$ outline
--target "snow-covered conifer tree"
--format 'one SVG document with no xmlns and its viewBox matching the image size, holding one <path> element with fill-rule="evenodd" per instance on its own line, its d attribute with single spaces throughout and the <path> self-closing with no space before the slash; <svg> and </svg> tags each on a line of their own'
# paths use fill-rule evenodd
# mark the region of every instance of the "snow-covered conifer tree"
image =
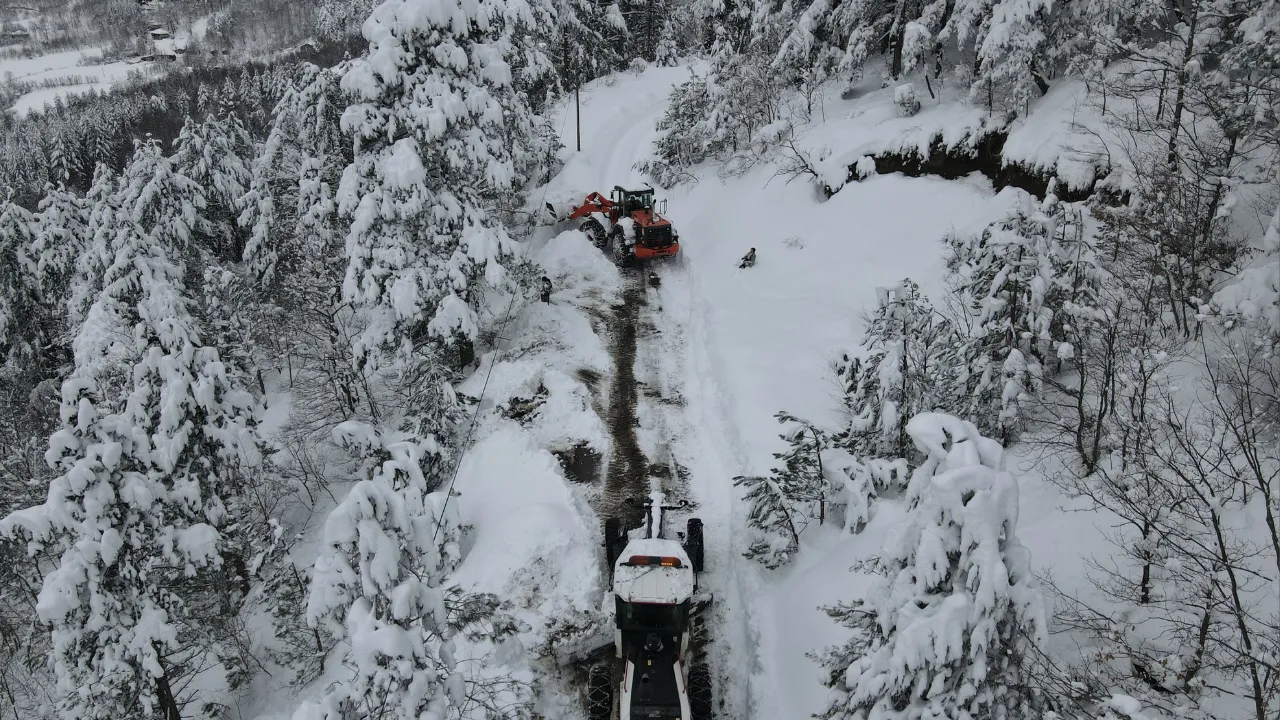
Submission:
<svg viewBox="0 0 1280 720">
<path fill-rule="evenodd" d="M 230 671 L 207 624 L 226 591 L 209 583 L 224 563 L 224 541 L 237 519 L 230 510 L 242 488 L 245 468 L 262 461 L 256 401 L 227 374 L 216 349 L 202 344 L 201 329 L 189 313 L 184 261 L 200 203 L 199 187 L 176 172 L 155 141 L 142 142 L 122 179 L 115 223 L 106 229 L 108 258 L 100 287 L 73 342 L 76 370 L 62 387 L 62 428 L 53 435 L 46 458 L 60 475 L 51 483 L 45 504 L 14 513 L 0 522 L 0 534 L 28 539 L 33 550 L 48 549 L 61 554 L 58 564 L 45 578 L 36 612 L 52 628 L 53 666 L 59 686 L 58 710 L 67 718 L 117 718 L 149 714 L 170 719 L 219 713 Z"/>
<path fill-rule="evenodd" d="M 744 500 L 749 504 L 748 521 L 757 537 L 744 555 L 773 569 L 791 560 L 798 549 L 800 535 L 810 522 L 818 518 L 820 510 L 819 503 L 825 502 L 830 490 L 830 484 L 822 463 L 822 455 L 831 445 L 830 434 L 805 420 L 784 412 L 779 412 L 774 417 L 787 428 L 781 437 L 791 445 L 787 450 L 773 455 L 779 462 L 768 476 L 746 476 L 735 478 L 734 484 L 745 489 Z"/>
<path fill-rule="evenodd" d="M 174 162 L 178 171 L 198 184 L 204 191 L 205 205 L 197 225 L 201 243 L 219 259 L 233 261 L 240 259 L 244 242 L 236 222 L 236 208 L 251 181 L 249 169 L 241 155 L 242 149 L 251 146 L 246 131 L 237 116 L 229 115 L 222 118 L 206 115 L 202 122 L 188 116 L 175 143 Z"/>
<path fill-rule="evenodd" d="M 1038 207 L 1030 196 L 1023 194 L 1019 205 L 976 237 L 949 237 L 948 267 L 977 319 L 975 335 L 967 340 L 962 349 L 967 372 L 957 392 L 969 399 L 964 414 L 974 420 L 980 428 L 1007 443 L 1016 437 L 1024 422 L 1023 404 L 1039 392 L 1046 362 L 1057 357 L 1063 343 L 1061 310 L 1066 292 L 1056 273 L 1064 258 L 1055 239 L 1062 208 L 1052 195 Z"/>
<path fill-rule="evenodd" d="M 80 197 L 61 186 L 46 185 L 44 198 L 40 202 L 36 219 L 36 231 L 31 248 L 31 256 L 35 263 L 44 301 L 61 316 L 69 295 L 69 287 L 76 263 L 85 246 L 90 207 L 90 201 Z"/>
<path fill-rule="evenodd" d="M 549 39 L 549 53 L 556 68 L 562 90 L 569 90 L 618 68 L 622 63 L 618 50 L 621 46 L 619 37 L 625 37 L 627 30 L 621 9 L 617 2 L 598 3 L 587 0 L 556 0 L 553 4 L 555 11 L 554 33 Z"/>
<path fill-rule="evenodd" d="M 865 318 L 866 334 L 862 343 L 868 352 L 865 359 L 847 358 L 836 368 L 844 388 L 849 423 L 840 442 L 857 457 L 886 459 L 911 458 L 912 447 L 906 431 L 907 420 L 915 413 L 949 407 L 946 390 L 952 369 L 950 359 L 955 342 L 955 330 L 919 291 L 918 284 L 905 278 L 898 287 L 880 289 L 876 311 Z"/>
<path fill-rule="evenodd" d="M 368 312 L 369 324 L 355 351 L 366 362 L 375 360 L 381 348 L 404 350 L 429 340 L 447 345 L 475 339 L 483 285 L 500 286 L 509 281 L 504 264 L 513 242 L 491 208 L 494 203 L 519 190 L 532 153 L 542 147 L 543 138 L 518 135 L 514 131 L 538 126 L 526 99 L 514 89 L 512 70 L 516 45 L 510 35 L 514 24 L 534 19 L 528 7 L 484 0 L 445 17 L 431 12 L 421 3 L 393 0 L 378 7 L 363 28 L 370 45 L 369 56 L 355 62 L 343 78 L 342 87 L 358 97 L 343 116 L 343 127 L 356 136 L 356 157 L 345 170 L 338 194 L 340 211 L 352 219 L 344 297 Z"/>
<path fill-rule="evenodd" d="M 67 304 L 69 333 L 74 336 L 101 288 L 106 268 L 112 261 L 111 245 L 116 228 L 120 198 L 118 194 L 119 180 L 106 163 L 100 163 L 95 167 L 94 180 L 84 200 L 87 206 L 87 219 L 84 232 L 83 249 L 74 261 L 74 270 L 72 274 Z"/>
<path fill-rule="evenodd" d="M 35 262 L 31 256 L 31 250 L 36 234 L 36 222 L 29 212 L 11 200 L 5 199 L 0 206 L 0 364 L 31 362 L 46 339 L 41 331 L 40 291 Z"/>
<path fill-rule="evenodd" d="M 335 429 L 335 441 L 365 457 L 366 475 L 330 514 L 324 529 L 324 549 L 315 566 L 307 617 L 312 626 L 323 625 L 350 644 L 343 660 L 349 673 L 333 686 L 319 703 L 306 703 L 294 715 L 295 720 L 339 720 L 350 716 L 416 719 L 428 714 L 449 718 L 465 707 L 494 718 L 518 718 L 527 715 L 529 689 L 515 678 L 489 670 L 464 668 L 454 659 L 457 642 L 484 642 L 494 637 L 480 623 L 489 624 L 499 636 L 512 630 L 499 611 L 495 597 L 468 596 L 448 587 L 447 576 L 460 561 L 457 501 L 448 502 L 446 492 L 431 492 L 421 467 L 437 450 L 434 439 L 381 431 L 360 422 L 344 422 Z"/>
<path fill-rule="evenodd" d="M 1029 564 L 1029 553 L 1017 539 L 1018 484 L 1004 468 L 1000 443 L 981 437 L 975 425 L 945 414 L 921 413 L 908 421 L 908 432 L 925 460 L 912 474 L 908 494 L 913 506 L 903 529 L 888 541 L 873 567 L 881 576 L 863 599 L 827 609 L 830 615 L 856 632 L 850 642 L 827 650 L 821 657 L 833 692 L 822 719 L 876 718 L 1038 717 L 1038 697 L 1029 686 L 1027 669 L 1046 632 L 1045 610 Z"/>
<path fill-rule="evenodd" d="M 1000 0 L 991 5 L 989 19 L 977 44 L 978 69 L 971 87 L 971 95 L 985 99 L 989 87 L 993 98 L 997 90 L 1014 112 L 1025 113 L 1031 99 L 1039 97 L 1047 91 L 1048 85 L 1042 73 L 1050 51 L 1047 45 L 1052 41 L 1049 25 L 1052 2 L 1048 0 Z"/>
</svg>

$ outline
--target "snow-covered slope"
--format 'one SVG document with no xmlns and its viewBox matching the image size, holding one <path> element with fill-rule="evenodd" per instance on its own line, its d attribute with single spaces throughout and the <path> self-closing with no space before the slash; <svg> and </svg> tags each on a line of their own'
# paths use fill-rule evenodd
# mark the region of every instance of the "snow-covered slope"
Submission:
<svg viewBox="0 0 1280 720">
<path fill-rule="evenodd" d="M 126 79 L 131 72 L 140 72 L 146 69 L 138 65 L 125 62 L 90 64 L 101 56 L 101 50 L 95 48 L 54 53 L 28 58 L 17 58 L 0 61 L 0 79 L 10 79 L 16 82 L 39 84 L 60 83 L 55 87 L 47 87 L 35 89 L 19 98 L 9 110 L 20 116 L 32 110 L 39 110 L 57 98 L 96 90 L 100 92 L 108 90 L 112 84 Z"/>
</svg>

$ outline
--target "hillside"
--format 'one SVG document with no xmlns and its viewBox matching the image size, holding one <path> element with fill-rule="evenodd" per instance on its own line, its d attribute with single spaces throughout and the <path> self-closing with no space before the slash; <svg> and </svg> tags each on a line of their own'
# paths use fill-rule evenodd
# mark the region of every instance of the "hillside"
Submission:
<svg viewBox="0 0 1280 720">
<path fill-rule="evenodd" d="M 382 4 L 92 2 L 18 7 L 0 63 L 9 70 L 0 165 L 0 718 L 103 720 L 764 720 L 1271 720 L 1280 701 L 1280 56 L 1280 3 L 1186 0 L 1149 13 L 1129 3 L 773 3 L 388 0 Z M 118 25 L 95 32 L 86 19 L 114 12 Z"/>
</svg>

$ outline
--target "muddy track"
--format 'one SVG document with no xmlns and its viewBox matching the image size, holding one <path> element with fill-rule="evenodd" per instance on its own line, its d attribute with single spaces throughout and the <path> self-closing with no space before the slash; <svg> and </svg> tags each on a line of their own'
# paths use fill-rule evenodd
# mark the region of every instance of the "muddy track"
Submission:
<svg viewBox="0 0 1280 720">
<path fill-rule="evenodd" d="M 648 460 L 640 447 L 636 431 L 638 424 L 635 366 L 638 334 L 638 321 L 642 307 L 646 304 L 646 293 L 642 273 L 633 268 L 623 269 L 622 303 L 614 306 L 607 320 L 611 341 L 610 352 L 614 365 L 614 373 L 611 379 L 607 415 L 607 423 L 612 441 L 612 454 L 609 461 L 599 509 L 600 517 L 623 517 L 627 526 L 637 526 L 642 520 L 641 511 L 624 506 L 624 502 L 628 497 L 643 498 L 649 493 Z"/>
</svg>

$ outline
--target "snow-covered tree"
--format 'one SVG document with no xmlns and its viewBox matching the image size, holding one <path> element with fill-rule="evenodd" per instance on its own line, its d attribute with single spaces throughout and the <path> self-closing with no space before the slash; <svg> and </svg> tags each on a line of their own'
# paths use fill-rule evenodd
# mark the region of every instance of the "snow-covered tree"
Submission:
<svg viewBox="0 0 1280 720">
<path fill-rule="evenodd" d="M 72 274 L 67 305 L 69 334 L 75 334 L 101 289 L 106 268 L 112 261 L 111 246 L 115 232 L 120 201 L 119 190 L 119 179 L 105 163 L 96 165 L 93 183 L 84 200 L 88 208 L 83 243 L 83 249 L 75 260 L 75 268 Z"/>
<path fill-rule="evenodd" d="M 343 127 L 356 137 L 356 157 L 344 172 L 338 195 L 340 211 L 352 220 L 344 298 L 368 312 L 368 325 L 355 350 L 363 362 L 376 361 L 379 349 L 406 350 L 428 341 L 450 345 L 475 339 L 483 285 L 500 286 L 509 281 L 504 264 L 514 245 L 491 205 L 521 188 L 534 153 L 546 149 L 535 131 L 540 123 L 512 82 L 513 26 L 534 19 L 528 5 L 512 6 L 490 0 L 467 6 L 456 15 L 442 16 L 425 11 L 421 4 L 397 0 L 379 5 L 363 28 L 370 45 L 369 57 L 356 61 L 341 82 L 359 100 L 343 115 Z"/>
<path fill-rule="evenodd" d="M 228 261 L 236 261 L 241 257 L 244 243 L 236 221 L 238 214 L 236 209 L 252 178 L 242 154 L 251 147 L 246 131 L 237 116 L 232 114 L 220 119 L 208 114 L 202 122 L 188 117 L 175 143 L 174 162 L 179 172 L 192 179 L 204 190 L 205 204 L 197 226 L 201 243 L 217 258 Z"/>
<path fill-rule="evenodd" d="M 340 41 L 359 35 L 361 26 L 378 3 L 374 0 L 323 0 L 316 5 L 316 28 L 321 38 Z"/>
<path fill-rule="evenodd" d="M 1211 311 L 1220 314 L 1229 326 L 1235 326 L 1242 323 L 1256 329 L 1261 337 L 1265 337 L 1276 350 L 1280 350 L 1280 207 L 1277 207 L 1263 235 L 1260 256 L 1228 284 L 1214 295 Z M 1280 187 L 1280 174 L 1276 184 Z"/>
<path fill-rule="evenodd" d="M 955 343 L 955 330 L 919 291 L 918 284 L 906 278 L 896 287 L 879 289 L 877 310 L 864 318 L 866 333 L 862 342 L 867 357 L 859 358 L 846 354 L 835 368 L 845 393 L 844 399 L 850 422 L 841 436 L 841 444 L 857 457 L 886 459 L 911 458 L 912 447 L 906 431 L 906 422 L 914 413 L 950 407 L 947 389 L 953 369 L 950 360 Z"/>
<path fill-rule="evenodd" d="M 1053 7 L 1051 0 L 1001 0 L 991 6 L 989 23 L 977 48 L 977 69 L 971 89 L 971 95 L 994 101 L 997 92 L 1014 111 L 1025 113 L 1030 101 L 1043 95 L 1049 88 L 1043 69 L 1048 63 L 1049 44 L 1053 39 L 1049 28 L 1050 14 Z"/>
<path fill-rule="evenodd" d="M 48 185 L 36 216 L 36 231 L 31 250 L 44 301 L 61 314 L 69 295 L 69 288 L 76 263 L 84 249 L 91 201 L 80 197 L 61 186 Z"/>
<path fill-rule="evenodd" d="M 1062 209 L 1054 196 L 1039 204 L 1023 193 L 1016 208 L 975 237 L 950 236 L 947 265 L 976 319 L 974 334 L 962 348 L 964 370 L 957 391 L 969 401 L 963 412 L 987 432 L 1000 437 L 1006 443 L 1015 438 L 1025 421 L 1024 404 L 1039 392 L 1046 363 L 1056 358 L 1064 340 L 1060 314 L 1066 295 L 1056 272 L 1064 257 L 1056 238 Z"/>
<path fill-rule="evenodd" d="M 0 364 L 13 364 L 30 362 L 36 359 L 45 342 L 49 340 L 44 334 L 41 321 L 44 316 L 40 304 L 40 290 L 35 260 L 30 256 L 37 229 L 35 220 L 29 212 L 7 198 L 0 206 Z"/>
<path fill-rule="evenodd" d="M 323 625 L 350 644 L 343 660 L 350 673 L 334 685 L 319 703 L 305 703 L 294 715 L 295 720 L 341 720 L 351 716 L 414 719 L 427 715 L 454 717 L 478 713 L 495 718 L 522 718 L 528 715 L 530 693 L 522 680 L 493 668 L 464 666 L 455 659 L 458 642 L 484 644 L 514 629 L 499 611 L 496 598 L 464 594 L 447 585 L 447 576 L 460 562 L 460 532 L 456 501 L 450 502 L 446 492 L 431 492 L 422 468 L 427 457 L 437 452 L 434 439 L 382 431 L 363 423 L 347 422 L 335 428 L 335 440 L 365 458 L 365 475 L 328 517 L 324 532 L 324 548 L 315 566 L 307 614 L 310 625 Z"/>
<path fill-rule="evenodd" d="M 1018 483 L 1005 469 L 1000 443 L 981 436 L 973 424 L 945 414 L 923 413 L 910 419 L 907 431 L 926 460 L 913 472 L 908 492 L 912 508 L 903 528 L 872 564 L 879 577 L 864 599 L 828 608 L 828 614 L 856 632 L 849 642 L 828 650 L 821 658 L 833 693 L 821 718 L 1032 717 L 1044 709 L 1027 672 L 1046 633 L 1045 609 L 1029 565 L 1029 553 L 1017 539 Z"/>
<path fill-rule="evenodd" d="M 770 568 L 775 568 L 791 560 L 798 549 L 800 536 L 809 523 L 818 517 L 820 503 L 824 502 L 829 491 L 829 484 L 822 465 L 822 453 L 831 446 L 830 434 L 810 422 L 783 411 L 774 416 L 786 428 L 781 438 L 789 444 L 789 449 L 773 455 L 779 462 L 768 476 L 743 476 L 734 479 L 735 485 L 746 489 L 743 499 L 749 504 L 748 521 L 757 536 L 744 556 L 758 561 Z"/>
<path fill-rule="evenodd" d="M 73 342 L 76 369 L 62 388 L 62 428 L 53 435 L 46 458 L 58 473 L 44 504 L 14 513 L 0 522 L 0 534 L 27 539 L 33 551 L 48 549 L 61 554 L 58 564 L 45 578 L 36 610 L 52 630 L 53 665 L 58 681 L 60 713 L 66 718 L 116 718 L 141 714 L 176 718 L 217 714 L 232 670 L 208 623 L 225 597 L 225 588 L 209 586 L 226 561 L 224 541 L 237 519 L 231 510 L 243 487 L 245 469 L 262 461 L 257 402 L 226 371 L 216 349 L 202 344 L 201 329 L 188 312 L 185 259 L 200 201 L 199 187 L 177 172 L 154 141 L 141 143 L 121 182 L 116 221 L 110 228 L 109 257 L 98 292 Z"/>
<path fill-rule="evenodd" d="M 555 66 L 562 90 L 572 90 L 589 81 L 619 68 L 622 64 L 620 39 L 626 36 L 627 29 L 621 8 L 617 2 L 599 3 L 588 0 L 554 0 L 555 14 L 554 32 L 548 40 L 549 46 L 548 52 Z"/>
</svg>

